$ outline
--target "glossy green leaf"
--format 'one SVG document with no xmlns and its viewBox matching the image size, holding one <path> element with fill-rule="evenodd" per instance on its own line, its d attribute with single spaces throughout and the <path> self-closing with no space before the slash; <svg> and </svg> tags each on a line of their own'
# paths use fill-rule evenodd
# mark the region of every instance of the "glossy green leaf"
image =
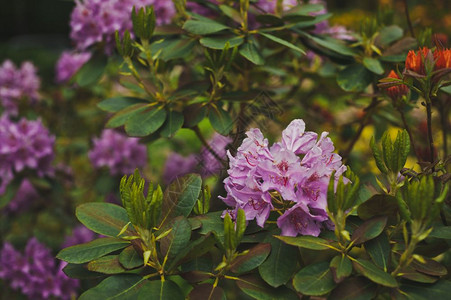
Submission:
<svg viewBox="0 0 451 300">
<path fill-rule="evenodd" d="M 235 273 L 239 274 L 247 272 L 252 270 L 256 268 L 262 264 L 268 256 L 271 250 L 271 245 L 268 243 L 262 243 L 250 248 L 248 254 L 237 257 L 232 263 L 230 269 Z"/>
<path fill-rule="evenodd" d="M 346 67 L 338 73 L 337 78 L 337 82 L 340 87 L 345 91 L 352 92 L 361 92 L 370 84 L 372 80 L 372 76 L 370 72 L 366 68 L 359 64 L 354 64 Z"/>
<path fill-rule="evenodd" d="M 167 188 L 164 193 L 160 226 L 177 216 L 183 216 L 187 217 L 191 212 L 200 193 L 202 181 L 201 177 L 196 174 L 189 174 L 182 177 L 176 178 Z"/>
<path fill-rule="evenodd" d="M 69 247 L 62 250 L 58 253 L 56 257 L 69 263 L 82 264 L 101 257 L 114 251 L 127 247 L 130 243 L 130 242 L 114 238 L 100 238 L 90 242 Z"/>
<path fill-rule="evenodd" d="M 353 261 L 353 265 L 355 270 L 372 281 L 381 285 L 389 287 L 397 287 L 398 285 L 396 280 L 390 274 L 383 271 L 369 261 L 362 259 L 358 259 Z"/>
<path fill-rule="evenodd" d="M 309 236 L 304 236 L 293 237 L 285 236 L 274 236 L 277 238 L 281 240 L 285 243 L 291 245 L 303 248 L 315 250 L 325 250 L 330 249 L 328 241 L 319 237 Z"/>
<path fill-rule="evenodd" d="M 390 44 L 402 38 L 403 36 L 403 29 L 396 25 L 392 25 L 383 28 L 380 30 L 379 35 L 377 38 L 377 42 L 382 45 L 385 46 Z"/>
<path fill-rule="evenodd" d="M 341 300 L 364 300 L 373 299 L 376 295 L 377 289 L 377 285 L 363 277 L 354 277 L 345 280 L 338 285 L 331 293 L 328 299 Z"/>
<path fill-rule="evenodd" d="M 311 35 L 305 34 L 307 37 L 319 45 L 332 51 L 345 56 L 352 57 L 356 55 L 356 53 L 350 48 L 340 41 L 332 38 L 319 38 Z"/>
<path fill-rule="evenodd" d="M 376 74 L 381 75 L 385 72 L 384 67 L 383 69 L 382 65 L 378 59 L 370 57 L 364 57 L 363 61 L 363 65 L 370 71 Z"/>
<path fill-rule="evenodd" d="M 107 128 L 115 128 L 121 126 L 123 126 L 131 117 L 140 112 L 148 109 L 148 104 L 141 103 L 139 104 L 134 104 L 127 107 L 117 112 L 113 117 L 109 119 L 106 125 Z"/>
<path fill-rule="evenodd" d="M 243 37 L 237 36 L 207 36 L 209 37 L 204 37 L 199 40 L 200 43 L 205 47 L 212 49 L 220 50 L 224 49 L 227 43 L 228 43 L 230 48 L 234 47 L 239 46 L 243 43 L 244 39 Z"/>
<path fill-rule="evenodd" d="M 75 80 L 77 84 L 81 87 L 85 87 L 94 84 L 99 81 L 106 67 L 108 61 L 106 55 L 99 55 L 91 58 L 87 63 L 82 66 L 75 76 Z"/>
<path fill-rule="evenodd" d="M 94 299 L 111 300 L 113 299 L 118 300 L 134 300 L 138 296 L 138 292 L 145 286 L 148 285 L 148 281 L 141 277 L 141 276 L 129 274 L 122 274 L 109 277 L 104 280 L 99 284 L 83 293 L 79 298 L 79 300 L 90 300 Z"/>
<path fill-rule="evenodd" d="M 390 251 L 390 246 L 389 241 L 387 235 L 384 233 L 375 238 L 364 243 L 367 252 L 375 264 L 386 272 L 388 271 L 388 263 Z"/>
<path fill-rule="evenodd" d="M 143 260 L 142 256 L 140 256 L 134 248 L 133 246 L 129 246 L 122 251 L 119 256 L 119 261 L 122 266 L 127 269 L 133 269 L 139 267 L 143 265 Z"/>
<path fill-rule="evenodd" d="M 195 20 L 192 19 L 185 22 L 182 28 L 187 31 L 194 34 L 201 35 L 206 35 L 218 32 L 230 28 L 227 26 L 209 19 Z"/>
<path fill-rule="evenodd" d="M 124 226 L 129 222 L 126 210 L 123 208 L 117 205 L 109 203 L 86 203 L 76 207 L 76 216 L 79 221 L 91 230 L 99 234 L 112 237 L 116 237 Z M 134 235 L 130 228 L 123 234 L 128 235 Z"/>
<path fill-rule="evenodd" d="M 433 283 L 439 280 L 439 277 L 432 276 L 428 275 L 415 271 L 415 269 L 409 267 L 402 270 L 401 271 L 399 275 L 400 277 L 411 280 L 412 281 L 423 283 Z"/>
<path fill-rule="evenodd" d="M 420 262 L 416 260 L 413 261 L 410 266 L 419 272 L 430 275 L 435 276 L 444 276 L 448 274 L 447 268 L 436 261 L 428 258 L 423 258 L 425 262 Z"/>
<path fill-rule="evenodd" d="M 295 271 L 297 267 L 296 261 L 298 261 L 299 254 L 298 249 L 292 246 L 288 245 L 284 243 L 280 240 L 272 237 L 268 237 L 265 241 L 271 243 L 271 252 L 267 259 L 264 263 L 259 266 L 259 272 L 261 277 L 270 285 L 274 287 L 278 287 L 286 283 L 290 279 L 292 275 Z"/>
<path fill-rule="evenodd" d="M 239 278 L 243 280 L 238 280 L 237 283 L 238 287 L 246 294 L 251 297 L 258 300 L 272 300 L 276 299 L 291 300 L 297 300 L 299 299 L 298 295 L 294 291 L 290 289 L 285 286 L 281 286 L 277 288 L 270 287 L 263 281 L 259 278 L 254 275 L 246 275 Z"/>
<path fill-rule="evenodd" d="M 375 217 L 370 219 L 366 221 L 355 230 L 352 235 L 352 239 L 355 245 L 358 245 L 374 238 L 380 235 L 384 229 L 387 222 L 387 216 L 381 216 L 379 217 Z"/>
<path fill-rule="evenodd" d="M 117 274 L 122 273 L 126 271 L 119 262 L 119 258 L 118 255 L 108 255 L 101 257 L 101 258 L 90 261 L 87 265 L 87 269 L 91 271 L 97 272 L 105 274 Z"/>
<path fill-rule="evenodd" d="M 163 255 L 167 258 L 169 262 L 188 246 L 191 235 L 191 227 L 189 221 L 185 217 L 181 216 L 176 218 L 174 222 L 170 226 L 171 230 L 169 234 L 160 240 L 160 250 Z M 169 229 L 167 228 L 163 228 L 162 231 Z"/>
<path fill-rule="evenodd" d="M 451 226 L 436 226 L 429 235 L 431 237 L 433 237 L 443 239 L 451 239 Z"/>
<path fill-rule="evenodd" d="M 267 38 L 272 41 L 273 41 L 286 47 L 298 52 L 302 54 L 305 54 L 305 51 L 297 46 L 293 44 L 274 35 L 262 32 L 259 34 Z"/>
<path fill-rule="evenodd" d="M 171 270 L 181 263 L 192 260 L 198 257 L 203 255 L 212 249 L 215 245 L 216 241 L 213 235 L 208 234 L 201 237 L 194 241 L 189 243 L 189 245 L 182 250 L 178 254 L 172 261 L 167 270 Z"/>
<path fill-rule="evenodd" d="M 347 277 L 351 275 L 352 271 L 352 264 L 350 260 L 346 256 L 342 255 L 338 255 L 334 257 L 330 263 L 330 268 L 332 272 L 333 276 L 335 282 L 339 283 L 340 282 Z"/>
<path fill-rule="evenodd" d="M 375 216 L 396 216 L 398 210 L 398 206 L 397 201 L 394 197 L 389 195 L 378 194 L 372 196 L 372 197 L 360 205 L 357 210 L 359 217 L 365 220 L 369 219 Z"/>
<path fill-rule="evenodd" d="M 132 105 L 139 104 L 145 104 L 149 102 L 144 99 L 143 99 L 132 97 L 112 97 L 114 98 L 109 98 L 104 100 L 97 105 L 98 107 L 104 111 L 111 112 L 117 112 L 128 107 Z"/>
<path fill-rule="evenodd" d="M 254 43 L 248 42 L 246 43 L 240 47 L 239 52 L 241 56 L 242 56 L 251 62 L 257 65 L 262 65 L 264 64 L 264 60 L 259 50 Z"/>
<path fill-rule="evenodd" d="M 217 109 L 212 109 L 209 113 L 208 117 L 210 122 L 212 126 L 218 133 L 222 135 L 226 135 L 232 130 L 233 126 L 233 122 L 231 117 L 229 113 L 220 107 L 217 107 Z"/>
<path fill-rule="evenodd" d="M 163 61 L 168 61 L 173 59 L 177 59 L 184 58 L 191 54 L 193 49 L 196 44 L 196 40 L 189 38 L 166 38 L 168 39 L 159 40 L 151 44 L 151 52 L 158 55 L 156 56 Z M 145 56 L 143 53 L 143 57 L 145 60 Z"/>
<path fill-rule="evenodd" d="M 329 267 L 329 262 L 320 262 L 322 263 L 311 264 L 302 269 L 294 276 L 293 281 L 293 285 L 297 291 L 305 295 L 312 296 L 319 296 L 327 294 L 335 288 L 336 284 L 334 281 L 332 273 Z"/>
<path fill-rule="evenodd" d="M 146 109 L 140 110 L 134 114 L 126 121 L 125 126 L 125 130 L 129 136 L 134 136 L 141 137 L 146 136 L 156 131 L 162 126 L 166 119 L 166 110 L 158 108 L 148 108 Z"/>
<path fill-rule="evenodd" d="M 164 123 L 162 127 L 160 132 L 161 136 L 166 137 L 172 137 L 182 126 L 184 122 L 184 118 L 182 113 L 176 111 L 172 111 L 167 114 L 167 116 L 166 120 Z"/>
<path fill-rule="evenodd" d="M 87 269 L 86 264 L 74 264 L 68 263 L 63 269 L 63 271 L 68 277 L 78 279 L 83 279 L 98 278 L 106 276 L 104 274 L 90 271 Z"/>
<path fill-rule="evenodd" d="M 441 280 L 433 284 L 428 284 L 410 283 L 406 282 L 401 285 L 400 289 L 407 295 L 408 299 L 417 300 L 444 299 L 448 299 L 451 294 L 451 282 L 448 280 Z"/>
<path fill-rule="evenodd" d="M 185 298 L 183 293 L 180 288 L 177 284 L 170 280 L 161 281 L 156 279 L 155 281 L 151 281 L 147 284 L 141 288 L 138 294 L 137 300 L 157 299 L 162 300 L 184 300 Z"/>
</svg>

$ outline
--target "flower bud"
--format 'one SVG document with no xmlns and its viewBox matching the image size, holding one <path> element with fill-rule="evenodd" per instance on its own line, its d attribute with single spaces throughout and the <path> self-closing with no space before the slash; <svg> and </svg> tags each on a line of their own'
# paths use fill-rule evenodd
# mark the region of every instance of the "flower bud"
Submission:
<svg viewBox="0 0 451 300">
<path fill-rule="evenodd" d="M 407 86 L 403 84 L 399 84 L 401 85 L 392 86 L 387 88 L 386 91 L 386 92 L 391 99 L 395 101 L 396 100 L 401 98 L 402 96 L 407 95 L 407 94 L 409 90 Z M 393 78 L 400 79 L 400 78 L 396 72 L 392 70 L 389 74 L 388 77 L 389 78 Z"/>
<path fill-rule="evenodd" d="M 416 52 L 412 50 L 409 51 L 405 62 L 405 66 L 406 70 L 409 70 L 422 75 L 425 75 L 425 67 L 424 63 L 430 51 L 427 47 L 423 47 L 423 48 Z"/>
<path fill-rule="evenodd" d="M 447 68 L 451 68 L 451 49 L 444 49 L 442 50 L 436 50 L 433 54 L 435 62 L 435 70 L 443 69 Z"/>
</svg>

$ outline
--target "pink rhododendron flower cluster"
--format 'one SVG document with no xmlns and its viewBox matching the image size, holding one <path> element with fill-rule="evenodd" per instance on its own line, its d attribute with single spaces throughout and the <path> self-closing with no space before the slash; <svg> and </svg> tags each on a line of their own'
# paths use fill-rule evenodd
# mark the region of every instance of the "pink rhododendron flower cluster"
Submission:
<svg viewBox="0 0 451 300">
<path fill-rule="evenodd" d="M 75 53 L 77 52 L 64 51 L 60 57 L 56 65 L 56 81 L 60 83 L 65 82 L 71 79 L 74 74 L 91 58 L 91 53 L 87 52 Z"/>
<path fill-rule="evenodd" d="M 114 38 L 115 31 L 119 31 L 122 36 L 125 30 L 132 31 L 131 11 L 134 5 L 136 9 L 143 7 L 153 5 L 155 12 L 157 25 L 161 25 L 170 23 L 172 18 L 176 13 L 174 5 L 172 1 L 152 0 L 85 0 L 83 1 L 77 0 L 75 8 L 72 12 L 70 21 L 71 29 L 70 37 L 75 43 L 78 50 L 84 51 L 89 47 L 97 43 L 104 42 L 106 52 L 111 52 L 115 45 Z"/>
<path fill-rule="evenodd" d="M 337 179 L 346 169 L 339 155 L 333 152 L 334 146 L 326 131 L 319 136 L 315 132 L 305 131 L 305 124 L 303 120 L 298 119 L 292 121 L 282 133 L 282 139 L 270 147 L 260 130 L 255 128 L 247 132 L 247 137 L 240 146 L 234 158 L 228 151 L 228 156 L 230 160 L 229 175 L 224 181 L 227 197 L 220 197 L 226 204 L 236 209 L 241 208 L 245 211 L 247 221 L 256 219 L 257 224 L 263 227 L 272 210 L 276 209 L 284 213 L 277 220 L 277 225 L 282 229 L 282 234 L 287 236 L 306 235 L 318 236 L 322 228 L 331 226 L 326 209 L 327 205 L 327 189 L 331 175 L 334 171 Z"/>
<path fill-rule="evenodd" d="M 38 91 L 40 87 L 40 80 L 38 76 L 36 67 L 30 62 L 23 62 L 20 68 L 17 68 L 13 62 L 9 60 L 5 60 L 1 66 L 0 64 L 0 102 L 7 114 L 16 115 L 18 112 L 18 100 L 25 97 L 30 99 L 32 102 L 36 101 L 39 97 Z"/>
</svg>

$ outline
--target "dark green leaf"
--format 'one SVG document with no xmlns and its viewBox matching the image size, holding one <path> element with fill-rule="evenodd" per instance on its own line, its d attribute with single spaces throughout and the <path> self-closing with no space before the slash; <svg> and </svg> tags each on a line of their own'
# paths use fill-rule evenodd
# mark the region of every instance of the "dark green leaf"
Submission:
<svg viewBox="0 0 451 300">
<path fill-rule="evenodd" d="M 356 53 L 350 48 L 340 41 L 332 38 L 326 38 L 322 39 L 311 35 L 306 34 L 307 38 L 308 38 L 312 40 L 319 45 L 339 54 L 346 56 L 353 57 Z"/>
<path fill-rule="evenodd" d="M 429 237 L 433 237 L 443 239 L 451 239 L 451 226 L 443 226 L 439 227 L 435 227 L 429 235 Z"/>
<path fill-rule="evenodd" d="M 385 72 L 383 67 L 382 66 L 382 65 L 378 59 L 370 57 L 364 57 L 363 61 L 363 65 L 370 71 L 376 74 L 381 75 Z"/>
<path fill-rule="evenodd" d="M 207 283 L 203 283 L 205 284 L 200 284 L 195 286 L 193 290 L 189 293 L 189 299 L 202 299 L 221 300 L 226 299 L 225 296 L 224 290 L 219 286 L 214 287 L 213 284 Z"/>
<path fill-rule="evenodd" d="M 397 201 L 394 197 L 389 195 L 378 194 L 373 196 L 358 207 L 358 213 L 359 217 L 365 220 L 369 219 L 375 216 L 396 216 L 398 209 Z"/>
<path fill-rule="evenodd" d="M 68 277 L 78 279 L 84 279 L 97 278 L 105 276 L 105 275 L 100 273 L 94 272 L 92 272 L 87 269 L 85 264 L 74 264 L 68 263 L 63 269 L 63 271 Z"/>
<path fill-rule="evenodd" d="M 303 248 L 315 250 L 325 250 L 330 249 L 328 241 L 324 239 L 318 237 L 310 236 L 300 236 L 296 237 L 282 236 L 274 236 L 277 238 L 281 240 L 285 243 L 291 245 Z"/>
<path fill-rule="evenodd" d="M 226 5 L 219 5 L 220 10 L 227 16 L 239 24 L 243 21 L 242 20 L 240 12 L 239 12 L 230 6 Z"/>
<path fill-rule="evenodd" d="M 118 255 L 107 255 L 105 256 L 95 260 L 90 261 L 87 265 L 88 270 L 105 274 L 117 274 L 122 273 L 126 271 L 121 265 L 119 262 L 119 258 Z"/>
<path fill-rule="evenodd" d="M 240 280 L 236 281 L 238 286 L 244 293 L 253 298 L 259 300 L 273 300 L 277 299 L 290 300 L 298 300 L 299 298 L 297 294 L 293 291 L 289 289 L 285 286 L 281 286 L 277 288 L 273 288 L 269 286 L 263 281 L 259 278 L 254 275 L 248 275 L 244 276 L 240 276 Z"/>
<path fill-rule="evenodd" d="M 255 44 L 251 42 L 246 43 L 240 47 L 239 52 L 242 56 L 251 62 L 257 65 L 262 65 L 264 64 L 264 60 Z"/>
<path fill-rule="evenodd" d="M 103 256 L 117 250 L 122 249 L 128 246 L 130 242 L 114 238 L 100 238 L 90 242 L 69 247 L 62 250 L 58 253 L 56 257 L 67 262 L 72 263 L 78 264 L 85 263 Z"/>
<path fill-rule="evenodd" d="M 173 218 L 177 216 L 183 216 L 187 217 L 191 212 L 200 193 L 202 181 L 201 177 L 196 174 L 189 174 L 182 177 L 179 177 L 174 180 L 165 191 L 162 208 L 162 218 L 160 227 Z"/>
<path fill-rule="evenodd" d="M 342 255 L 338 255 L 334 257 L 330 263 L 330 268 L 332 272 L 333 276 L 335 282 L 339 283 L 340 282 L 347 277 L 351 275 L 352 271 L 352 264 L 350 260 L 346 256 Z"/>
<path fill-rule="evenodd" d="M 199 40 L 200 43 L 205 47 L 213 49 L 220 50 L 224 49 L 227 43 L 229 43 L 229 47 L 232 48 L 238 46 L 242 44 L 244 40 L 244 38 L 239 36 L 210 36 L 208 37 L 204 37 Z"/>
<path fill-rule="evenodd" d="M 390 250 L 389 239 L 388 241 L 387 235 L 384 233 L 375 238 L 364 243 L 365 248 L 375 264 L 386 272 L 388 271 L 388 262 Z"/>
<path fill-rule="evenodd" d="M 126 210 L 123 208 L 117 205 L 109 203 L 86 203 L 77 207 L 76 214 L 77 219 L 88 228 L 93 231 L 100 234 L 112 237 L 116 237 L 124 226 L 129 222 Z M 130 228 L 125 233 L 125 235 L 134 235 Z"/>
<path fill-rule="evenodd" d="M 269 33 L 260 32 L 260 36 L 261 35 L 275 42 L 293 50 L 298 52 L 302 54 L 305 54 L 305 51 L 297 46 L 293 44 L 274 35 L 268 34 Z"/>
<path fill-rule="evenodd" d="M 134 300 L 138 296 L 138 292 L 145 286 L 149 284 L 149 282 L 140 276 L 136 275 L 128 274 L 123 274 L 119 275 L 115 275 L 107 278 L 101 282 L 101 283 L 85 292 L 80 296 L 79 300 L 88 300 L 97 299 L 108 300 L 112 299 L 121 300 Z"/>
<path fill-rule="evenodd" d="M 383 28 L 380 30 L 379 35 L 377 38 L 377 42 L 382 46 L 386 46 L 397 40 L 401 39 L 403 36 L 403 29 L 396 25 L 392 25 Z"/>
<path fill-rule="evenodd" d="M 377 267 L 369 261 L 362 259 L 358 259 L 353 261 L 354 269 L 372 281 L 381 285 L 389 287 L 397 287 L 398 285 L 395 279 L 390 274 L 383 271 Z"/>
<path fill-rule="evenodd" d="M 407 295 L 408 299 L 418 300 L 443 299 L 448 299 L 451 294 L 451 282 L 447 280 L 441 280 L 433 284 L 406 283 L 402 284 L 400 289 Z"/>
<path fill-rule="evenodd" d="M 133 269 L 139 267 L 143 265 L 143 259 L 137 252 L 134 248 L 133 246 L 129 246 L 122 251 L 119 256 L 119 261 L 122 266 L 127 269 Z"/>
<path fill-rule="evenodd" d="M 399 276 L 403 278 L 408 279 L 412 281 L 424 283 L 433 283 L 435 282 L 440 278 L 438 277 L 428 275 L 415 271 L 415 269 L 409 267 L 402 270 Z"/>
<path fill-rule="evenodd" d="M 75 79 L 77 84 L 81 87 L 85 87 L 93 84 L 97 82 L 101 77 L 107 64 L 107 55 L 100 55 L 92 58 L 84 65 L 80 69 L 77 73 Z"/>
<path fill-rule="evenodd" d="M 177 284 L 170 280 L 161 281 L 157 279 L 156 281 L 152 281 L 142 287 L 138 294 L 137 300 L 159 299 L 160 300 L 184 300 L 185 298 L 180 288 Z"/>
<path fill-rule="evenodd" d="M 160 134 L 164 137 L 171 137 L 182 127 L 184 120 L 183 114 L 179 112 L 175 111 L 172 111 L 168 113 L 166 120 L 162 127 Z"/>
<path fill-rule="evenodd" d="M 180 39 L 180 38 L 175 39 L 171 38 L 166 38 L 168 39 L 159 40 L 151 44 L 151 52 L 157 55 L 158 58 L 167 61 L 174 59 L 184 58 L 191 54 L 193 48 L 196 44 L 196 40 L 188 38 L 184 38 Z M 143 58 L 145 59 L 145 55 L 143 54 Z"/>
<path fill-rule="evenodd" d="M 97 105 L 99 108 L 105 111 L 110 112 L 117 112 L 128 107 L 132 105 L 139 104 L 145 104 L 149 102 L 144 99 L 143 99 L 132 97 L 112 97 L 114 98 L 109 98 L 104 100 Z"/>
<path fill-rule="evenodd" d="M 384 229 L 387 222 L 387 216 L 381 216 L 379 217 L 374 217 L 366 221 L 353 232 L 352 237 L 354 244 L 358 245 L 374 238 L 381 234 Z"/>
<path fill-rule="evenodd" d="M 233 261 L 231 265 L 231 269 L 234 273 L 238 273 L 238 274 L 247 272 L 252 270 L 256 268 L 262 264 L 268 256 L 271 250 L 271 245 L 268 243 L 263 243 L 257 245 L 250 249 L 248 253 L 244 255 L 238 257 Z"/>
<path fill-rule="evenodd" d="M 226 135 L 231 131 L 233 127 L 233 123 L 229 113 L 218 106 L 217 109 L 214 109 L 210 111 L 208 116 L 211 124 L 212 126 L 216 131 L 222 135 Z"/>
<path fill-rule="evenodd" d="M 163 255 L 168 257 L 169 262 L 188 246 L 191 235 L 191 227 L 189 221 L 183 216 L 181 216 L 176 218 L 174 222 L 170 226 L 171 232 L 166 236 L 160 240 L 160 250 Z M 163 228 L 162 232 L 166 230 L 170 228 Z"/>
<path fill-rule="evenodd" d="M 333 290 L 336 285 L 334 281 L 332 273 L 329 267 L 329 262 L 322 262 L 315 264 L 309 265 L 301 270 L 294 276 L 293 281 L 293 285 L 297 291 L 305 295 L 312 296 L 319 296 L 324 295 L 328 293 Z"/>
<path fill-rule="evenodd" d="M 206 114 L 206 107 L 201 105 L 200 103 L 196 103 L 190 105 L 185 108 L 183 112 L 184 116 L 184 125 L 182 125 L 186 128 L 190 128 L 196 126 L 199 122 L 203 120 Z"/>
<path fill-rule="evenodd" d="M 337 82 L 340 87 L 345 91 L 352 92 L 360 92 L 364 90 L 372 81 L 372 76 L 370 72 L 366 70 L 366 68 L 359 64 L 355 64 L 348 66 L 339 72 L 337 76 Z"/>
<path fill-rule="evenodd" d="M 156 108 L 152 109 L 150 107 L 146 109 L 140 110 L 134 114 L 126 121 L 125 126 L 125 130 L 128 135 L 133 136 L 141 137 L 146 136 L 156 131 L 162 126 L 166 119 L 166 110 L 160 108 Z"/>
<path fill-rule="evenodd" d="M 123 125 L 134 115 L 140 112 L 148 109 L 148 104 L 135 104 L 130 106 L 129 106 L 118 112 L 110 119 L 109 120 L 106 125 L 107 128 L 115 128 Z"/>
<path fill-rule="evenodd" d="M 206 35 L 218 32 L 229 28 L 229 27 L 220 23 L 216 22 L 212 20 L 205 19 L 199 20 L 194 20 L 192 19 L 185 22 L 182 28 L 187 31 L 194 34 L 201 35 Z"/>
<path fill-rule="evenodd" d="M 426 261 L 423 263 L 421 263 L 415 260 L 412 262 L 410 266 L 419 272 L 430 275 L 435 276 L 443 276 L 447 275 L 447 268 L 442 265 L 436 261 L 426 258 L 422 258 Z"/>
<path fill-rule="evenodd" d="M 175 257 L 170 265 L 169 264 L 168 270 L 171 270 L 179 264 L 196 258 L 203 255 L 212 249 L 215 245 L 216 241 L 212 235 L 208 234 L 192 242 L 186 247 Z"/>
<path fill-rule="evenodd" d="M 286 283 L 290 279 L 292 275 L 295 271 L 297 267 L 298 256 L 299 254 L 298 249 L 292 246 L 286 244 L 281 241 L 270 236 L 265 241 L 271 243 L 271 252 L 267 259 L 264 263 L 259 266 L 259 272 L 263 280 L 264 280 L 270 285 L 274 287 L 278 287 Z"/>
<path fill-rule="evenodd" d="M 328 299 L 335 300 L 363 300 L 372 299 L 376 296 L 377 286 L 372 282 L 362 277 L 354 277 L 345 280 L 341 283 L 333 290 Z"/>
</svg>

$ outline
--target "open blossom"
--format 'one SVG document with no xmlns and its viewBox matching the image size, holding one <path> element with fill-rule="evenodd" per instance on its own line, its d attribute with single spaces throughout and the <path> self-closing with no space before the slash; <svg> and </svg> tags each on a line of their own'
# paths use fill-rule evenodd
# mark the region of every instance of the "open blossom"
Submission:
<svg viewBox="0 0 451 300">
<path fill-rule="evenodd" d="M 10 121 L 7 116 L 0 117 L 0 177 L 1 181 L 0 188 L 0 194 L 2 194 L 8 183 L 12 180 L 15 172 L 19 172 L 25 169 L 30 169 L 35 171 L 38 176 L 53 175 L 53 169 L 51 165 L 54 157 L 53 145 L 54 147 L 55 137 L 50 134 L 47 128 L 45 128 L 40 120 L 30 121 L 23 118 L 17 123 Z"/>
<path fill-rule="evenodd" d="M 62 270 L 65 264 L 64 262 L 57 264 L 56 260 L 49 249 L 38 241 L 35 237 L 28 241 L 23 254 L 15 249 L 11 244 L 5 243 L 0 252 L 0 278 L 5 282 L 9 284 L 12 289 L 18 290 L 30 299 L 71 299 L 76 296 L 76 291 L 79 285 L 78 280 L 72 279 L 66 276 Z"/>
<path fill-rule="evenodd" d="M 60 83 L 70 80 L 75 73 L 91 58 L 91 53 L 87 52 L 76 53 L 67 51 L 64 51 L 60 57 L 56 65 L 56 81 Z"/>
<path fill-rule="evenodd" d="M 107 167 L 112 175 L 121 175 L 133 173 L 134 169 L 144 167 L 147 163 L 147 150 L 145 145 L 139 144 L 139 139 L 128 137 L 125 135 L 110 129 L 105 129 L 99 138 L 93 138 L 93 146 L 88 155 L 94 167 L 97 168 Z"/>
<path fill-rule="evenodd" d="M 126 30 L 132 31 L 131 11 L 134 6 L 138 9 L 146 6 L 153 5 L 155 12 L 157 25 L 169 24 L 176 12 L 172 1 L 150 0 L 77 0 L 76 5 L 71 15 L 70 26 L 71 24 L 71 39 L 75 42 L 77 49 L 83 51 L 94 44 L 103 42 L 107 53 L 111 52 L 115 45 L 114 38 L 115 32 L 118 31 L 122 35 Z"/>
<path fill-rule="evenodd" d="M 416 52 L 412 50 L 409 51 L 405 62 L 405 67 L 406 69 L 414 72 L 420 74 L 425 75 L 425 68 L 424 63 L 430 51 L 427 47 L 423 47 L 423 48 Z"/>
<path fill-rule="evenodd" d="M 327 189 L 331 175 L 335 171 L 336 179 L 347 169 L 341 162 L 341 157 L 334 152 L 334 146 L 327 133 L 323 132 L 319 138 L 316 133 L 305 131 L 305 123 L 300 119 L 292 121 L 282 134 L 282 140 L 269 147 L 268 142 L 263 136 L 259 129 L 252 129 L 246 133 L 247 137 L 239 148 L 235 157 L 228 152 L 230 162 L 229 175 L 224 181 L 227 196 L 221 198 L 227 205 L 245 210 L 247 220 L 256 219 L 258 225 L 263 227 L 272 209 L 282 204 L 285 209 L 283 215 L 278 218 L 277 223 L 282 231 L 282 235 L 295 236 L 299 234 L 318 236 L 322 228 L 330 226 L 327 211 Z"/>
<path fill-rule="evenodd" d="M 0 102 L 6 112 L 12 115 L 17 115 L 18 101 L 19 100 L 24 97 L 30 99 L 32 103 L 38 99 L 39 97 L 38 91 L 40 87 L 40 80 L 37 74 L 37 70 L 31 62 L 23 62 L 20 68 L 17 68 L 13 62 L 9 60 L 5 60 L 1 66 L 0 64 Z"/>
</svg>

